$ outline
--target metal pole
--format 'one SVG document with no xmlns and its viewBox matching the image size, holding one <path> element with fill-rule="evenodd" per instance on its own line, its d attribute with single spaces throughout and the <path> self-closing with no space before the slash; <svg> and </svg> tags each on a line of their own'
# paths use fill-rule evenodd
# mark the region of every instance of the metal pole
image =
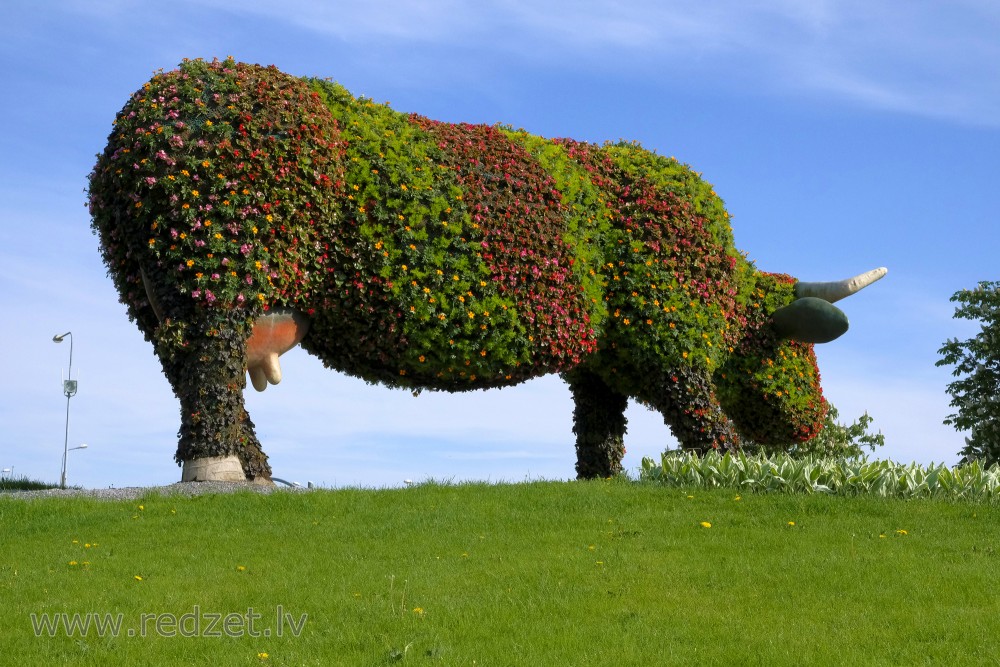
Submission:
<svg viewBox="0 0 1000 667">
<path fill-rule="evenodd" d="M 65 489 L 66 487 L 66 473 L 68 450 L 68 438 L 69 416 L 70 401 L 71 395 L 67 391 L 66 419 L 64 445 L 64 451 L 62 461 L 60 484 L 60 488 Z"/>
<path fill-rule="evenodd" d="M 54 336 L 53 341 L 58 343 L 68 336 L 70 340 L 70 347 L 69 368 L 67 378 L 63 386 L 65 394 L 67 398 L 65 431 L 64 444 L 60 481 L 60 488 L 66 489 L 66 473 L 68 450 L 68 438 L 70 399 L 75 393 L 75 388 L 72 384 L 71 378 L 72 373 L 73 339 L 71 331 L 66 334 Z"/>
</svg>

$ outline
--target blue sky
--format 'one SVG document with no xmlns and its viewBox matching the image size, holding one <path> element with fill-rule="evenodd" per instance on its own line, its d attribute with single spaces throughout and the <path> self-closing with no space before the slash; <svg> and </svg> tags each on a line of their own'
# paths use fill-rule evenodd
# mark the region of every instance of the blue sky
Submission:
<svg viewBox="0 0 1000 667">
<path fill-rule="evenodd" d="M 0 466 L 36 479 L 59 479 L 67 403 L 60 390 L 70 346 L 53 344 L 52 335 L 73 331 L 73 371 L 81 389 L 71 402 L 69 442 L 90 447 L 70 453 L 68 483 L 94 487 L 173 483 L 181 474 L 172 461 L 179 421 L 177 404 L 151 350 L 128 320 L 101 263 L 84 204 L 87 176 L 125 99 L 158 69 L 173 69 L 183 58 L 232 56 L 297 74 L 332 77 L 353 92 L 440 120 L 511 124 L 545 136 L 597 141 L 629 139 L 690 164 L 715 186 L 732 214 L 737 244 L 761 269 L 791 273 L 804 280 L 834 280 L 885 265 L 889 277 L 842 304 L 852 322 L 848 335 L 817 349 L 826 395 L 848 421 L 868 410 L 888 441 L 878 456 L 906 462 L 955 461 L 964 438 L 941 422 L 948 413 L 949 370 L 933 366 L 944 340 L 974 334 L 975 325 L 953 319 L 952 293 L 997 275 L 1000 252 L 1000 5 L 991 0 L 907 1 L 687 0 L 593 1 L 460 0 L 242 1 L 7 0 L 0 9 L 0 128 L 0 300 L 6 379 L 0 386 Z M 397 486 L 404 479 L 565 479 L 575 476 L 570 396 L 562 381 L 552 376 L 511 389 L 456 395 L 389 391 L 338 375 L 297 349 L 282 357 L 284 381 L 261 394 L 249 390 L 248 405 L 277 477 L 330 485 Z M 676 445 L 658 416 L 640 407 L 630 407 L 627 466 Z"/>
</svg>

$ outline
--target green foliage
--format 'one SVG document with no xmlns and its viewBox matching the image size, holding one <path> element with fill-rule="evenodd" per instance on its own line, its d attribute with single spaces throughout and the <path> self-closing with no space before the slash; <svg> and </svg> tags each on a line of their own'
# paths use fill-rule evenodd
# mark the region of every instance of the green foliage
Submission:
<svg viewBox="0 0 1000 667">
<path fill-rule="evenodd" d="M 817 436 L 803 442 L 788 442 L 783 444 L 762 445 L 752 442 L 743 442 L 743 449 L 751 453 L 759 451 L 771 455 L 786 453 L 796 458 L 809 457 L 818 457 L 836 459 L 860 459 L 866 456 L 866 449 L 874 452 L 877 447 L 885 446 L 885 438 L 881 432 L 871 433 L 869 429 L 874 419 L 866 412 L 848 426 L 838 422 L 839 412 L 833 405 L 828 405 L 828 410 L 822 428 Z"/>
<path fill-rule="evenodd" d="M 15 491 L 38 490 L 53 489 L 60 488 L 58 484 L 53 484 L 31 479 L 25 476 L 16 478 L 12 477 L 0 477 L 0 491 Z"/>
<path fill-rule="evenodd" d="M 962 450 L 963 461 L 979 461 L 986 467 L 1000 462 L 1000 282 L 979 282 L 977 289 L 957 291 L 950 300 L 958 303 L 954 317 L 982 322 L 979 334 L 967 340 L 949 339 L 939 351 L 942 356 L 936 366 L 953 365 L 952 375 L 959 378 L 948 385 L 947 390 L 952 398 L 950 405 L 957 410 L 943 422 L 970 433 Z"/>
<path fill-rule="evenodd" d="M 786 453 L 776 455 L 710 452 L 702 456 L 689 452 L 670 451 L 663 454 L 659 464 L 648 458 L 642 461 L 641 480 L 685 488 L 709 488 L 724 487 L 756 492 L 823 493 L 902 498 L 945 498 L 992 502 L 1000 500 L 1000 466 L 985 468 L 977 461 L 952 468 L 942 464 L 926 466 L 913 463 L 906 465 L 883 460 L 846 459 L 809 456 L 802 458 Z"/>
</svg>

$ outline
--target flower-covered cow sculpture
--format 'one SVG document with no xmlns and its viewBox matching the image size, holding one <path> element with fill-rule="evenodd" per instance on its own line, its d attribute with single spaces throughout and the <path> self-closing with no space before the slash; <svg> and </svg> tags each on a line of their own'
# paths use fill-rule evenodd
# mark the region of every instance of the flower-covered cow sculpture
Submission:
<svg viewBox="0 0 1000 667">
<path fill-rule="evenodd" d="M 827 413 L 812 348 L 847 331 L 847 317 L 830 303 L 883 276 L 883 268 L 837 283 L 807 283 L 758 270 L 734 247 L 728 212 L 710 186 L 686 166 L 630 143 L 598 145 L 538 137 L 509 127 L 441 123 L 352 96 L 338 84 L 238 62 L 193 60 L 153 77 L 125 104 L 89 179 L 90 210 L 103 257 L 130 317 L 152 344 L 182 409 L 176 460 L 184 466 L 183 479 L 270 479 L 270 470 L 242 401 L 247 373 L 257 390 L 280 380 L 279 354 L 299 343 L 330 368 L 389 387 L 459 391 L 512 385 L 547 373 L 561 373 L 572 391 L 579 477 L 607 476 L 621 469 L 626 401 L 631 398 L 659 411 L 684 448 L 737 448 L 742 438 L 771 445 L 815 437 Z"/>
</svg>

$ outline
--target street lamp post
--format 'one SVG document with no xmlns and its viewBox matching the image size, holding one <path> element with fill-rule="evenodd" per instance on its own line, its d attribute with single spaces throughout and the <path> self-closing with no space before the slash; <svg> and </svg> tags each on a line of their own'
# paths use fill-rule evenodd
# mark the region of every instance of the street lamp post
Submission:
<svg viewBox="0 0 1000 667">
<path fill-rule="evenodd" d="M 68 444 L 69 414 L 70 400 L 77 392 L 78 386 L 76 381 L 71 379 L 72 371 L 73 340 L 71 331 L 61 335 L 57 335 L 53 337 L 53 342 L 60 343 L 68 336 L 70 340 L 69 371 L 66 378 L 63 383 L 63 392 L 67 398 L 65 434 L 64 441 L 64 451 L 62 459 L 62 465 L 60 483 L 60 488 L 66 489 L 66 473 L 67 457 L 69 449 Z"/>
</svg>

